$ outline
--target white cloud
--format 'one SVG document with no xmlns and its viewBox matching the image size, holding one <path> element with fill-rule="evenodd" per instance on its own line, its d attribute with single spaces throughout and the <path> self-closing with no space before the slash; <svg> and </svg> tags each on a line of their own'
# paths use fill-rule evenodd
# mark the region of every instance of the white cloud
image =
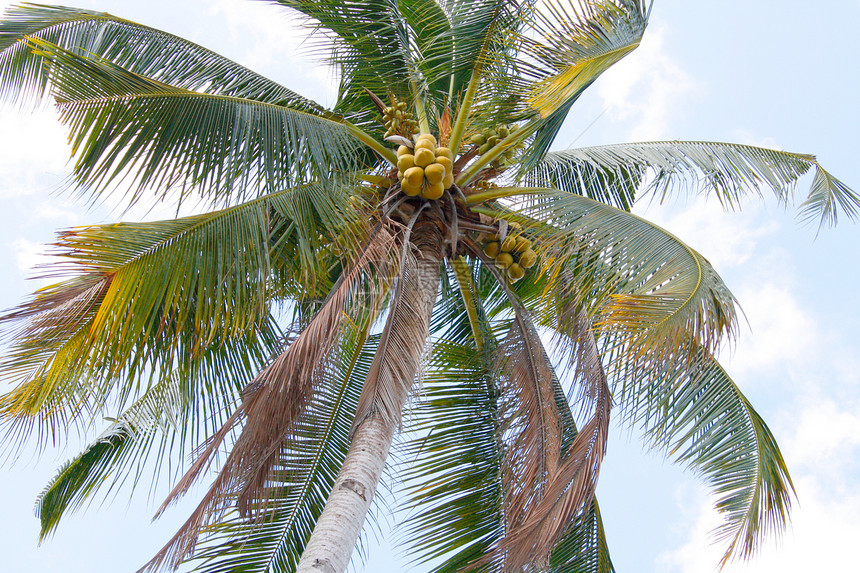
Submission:
<svg viewBox="0 0 860 573">
<path fill-rule="evenodd" d="M 623 59 L 604 74 L 598 83 L 598 91 L 612 119 L 631 125 L 630 130 L 626 139 L 632 141 L 644 141 L 664 139 L 670 136 L 672 114 L 677 113 L 685 100 L 698 92 L 700 88 L 694 81 L 669 55 L 664 45 L 664 29 L 648 29 L 639 48 Z"/>
<path fill-rule="evenodd" d="M 636 212 L 673 233 L 686 243 L 698 251 L 719 271 L 743 265 L 750 261 L 756 250 L 759 240 L 772 234 L 779 230 L 779 225 L 771 219 L 762 224 L 757 219 L 761 208 L 754 204 L 746 205 L 743 212 L 726 212 L 716 200 L 710 200 L 702 196 L 691 201 L 681 209 L 662 207 L 658 205 L 644 205 L 637 206 Z"/>
<path fill-rule="evenodd" d="M 773 281 L 754 284 L 747 283 L 736 293 L 749 324 L 752 335 L 741 332 L 741 342 L 726 362 L 730 369 L 738 374 L 780 367 L 793 370 L 812 363 L 815 359 L 815 348 L 819 339 L 816 322 L 796 299 L 790 290 Z"/>
<path fill-rule="evenodd" d="M 328 97 L 333 97 L 335 85 L 331 68 L 315 62 L 316 54 L 311 57 L 311 47 L 306 42 L 308 31 L 298 13 L 281 7 L 257 3 L 250 3 L 245 0 L 218 0 L 210 7 L 210 14 L 226 21 L 229 27 L 232 42 L 243 47 L 242 64 L 260 73 L 282 75 L 286 72 L 285 85 L 304 96 L 320 101 Z"/>
<path fill-rule="evenodd" d="M 46 254 L 46 246 L 21 238 L 20 238 L 13 241 L 12 245 L 15 253 L 15 258 L 18 269 L 28 276 L 34 276 L 39 271 L 35 268 L 50 262 L 55 259 L 50 255 Z"/>
<path fill-rule="evenodd" d="M 7 111 L 0 112 L 0 159 L 0 199 L 30 194 L 36 191 L 44 191 L 45 186 L 55 185 L 62 177 L 65 171 L 69 153 L 65 129 L 59 122 L 56 114 L 51 110 L 43 110 L 30 114 Z M 49 184 L 44 176 L 47 172 L 53 178 Z"/>
</svg>

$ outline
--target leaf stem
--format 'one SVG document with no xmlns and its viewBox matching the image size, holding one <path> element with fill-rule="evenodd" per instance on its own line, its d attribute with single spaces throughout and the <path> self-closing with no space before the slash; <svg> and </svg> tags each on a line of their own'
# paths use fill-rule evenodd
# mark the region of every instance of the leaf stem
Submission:
<svg viewBox="0 0 860 573">
<path fill-rule="evenodd" d="M 450 261 L 456 277 L 463 302 L 466 309 L 477 350 L 482 351 L 484 342 L 478 320 L 477 311 L 475 307 L 474 289 L 474 282 L 469 271 L 469 266 L 465 258 L 461 256 Z"/>
<path fill-rule="evenodd" d="M 449 146 L 455 157 L 457 155 L 471 108 L 472 103 L 482 76 L 482 64 L 478 63 L 474 68 L 466 91 L 458 109 L 458 113 L 452 131 Z"/>
<path fill-rule="evenodd" d="M 343 120 L 343 124 L 354 137 L 372 149 L 392 165 L 397 165 L 397 160 L 396 153 L 391 149 L 387 148 L 367 133 L 351 123 Z"/>
</svg>

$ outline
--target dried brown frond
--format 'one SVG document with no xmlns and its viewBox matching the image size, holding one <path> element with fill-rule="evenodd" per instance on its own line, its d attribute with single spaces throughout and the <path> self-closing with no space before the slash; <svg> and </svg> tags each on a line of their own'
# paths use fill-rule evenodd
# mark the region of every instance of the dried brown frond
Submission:
<svg viewBox="0 0 860 573">
<path fill-rule="evenodd" d="M 576 342 L 576 365 L 581 401 L 593 404 L 594 413 L 564 453 L 559 467 L 548 476 L 540 497 L 536 496 L 526 502 L 526 509 L 514 527 L 510 529 L 499 550 L 505 552 L 507 569 L 517 571 L 529 563 L 546 563 L 553 548 L 581 511 L 589 507 L 593 499 L 601 463 L 606 450 L 611 406 L 611 394 L 594 337 L 585 315 L 581 315 L 580 337 Z"/>
<path fill-rule="evenodd" d="M 505 527 L 508 532 L 516 531 L 529 513 L 529 508 L 546 494 L 545 489 L 558 470 L 562 452 L 562 424 L 555 401 L 553 381 L 554 374 L 548 362 L 538 334 L 526 317 L 524 309 L 516 307 L 516 316 L 506 337 L 497 349 L 497 366 L 500 376 L 502 397 L 503 439 L 507 444 L 503 475 L 507 486 L 504 503 L 506 520 Z M 493 559 L 502 558 L 507 548 L 499 547 L 489 556 Z"/>
<path fill-rule="evenodd" d="M 380 414 L 388 423 L 399 423 L 402 406 L 415 378 L 429 332 L 430 315 L 435 302 L 441 270 L 442 248 L 441 230 L 431 221 L 419 223 L 413 234 L 407 227 L 402 238 L 402 261 L 387 321 L 381 336 L 378 350 L 370 369 L 359 403 L 353 429 L 367 417 L 375 413 Z"/>
<path fill-rule="evenodd" d="M 66 332 L 75 330 L 90 314 L 102 299 L 110 286 L 113 275 L 104 273 L 90 273 L 66 282 L 37 291 L 31 300 L 19 306 L 0 318 L 0 323 L 4 323 L 30 319 L 14 334 L 15 338 L 43 338 L 53 332 Z"/>
<path fill-rule="evenodd" d="M 267 486 L 270 473 L 277 462 L 281 446 L 289 437 L 294 424 L 306 407 L 316 386 L 326 371 L 329 359 L 339 340 L 339 331 L 345 316 L 354 311 L 370 321 L 377 312 L 365 312 L 369 306 L 378 310 L 387 289 L 382 283 L 387 279 L 391 253 L 395 249 L 394 236 L 383 226 L 372 235 L 356 262 L 334 287 L 318 312 L 294 342 L 244 390 L 242 403 L 224 425 L 206 445 L 192 466 L 169 495 L 159 510 L 159 514 L 182 495 L 210 464 L 227 437 L 241 424 L 242 429 L 216 479 L 194 512 L 162 550 L 139 571 L 155 571 L 165 567 L 175 569 L 192 551 L 202 530 L 217 519 L 231 503 L 236 502 L 241 511 L 263 513 L 271 491 Z"/>
</svg>

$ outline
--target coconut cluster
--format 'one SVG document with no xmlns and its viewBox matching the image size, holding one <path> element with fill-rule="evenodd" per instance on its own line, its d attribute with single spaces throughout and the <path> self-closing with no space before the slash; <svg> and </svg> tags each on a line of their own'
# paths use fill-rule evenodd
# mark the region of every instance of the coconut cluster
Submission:
<svg viewBox="0 0 860 573">
<path fill-rule="evenodd" d="M 419 131 L 418 123 L 410 112 L 406 111 L 408 105 L 404 102 L 398 102 L 395 105 L 383 108 L 383 119 L 386 130 L 385 137 L 389 137 L 393 135 L 398 135 L 407 137 L 411 136 Z"/>
<path fill-rule="evenodd" d="M 492 236 L 484 245 L 483 251 L 488 257 L 493 259 L 496 266 L 505 272 L 507 277 L 512 283 L 524 278 L 525 270 L 534 266 L 537 260 L 536 252 L 532 248 L 532 242 L 520 233 L 519 224 L 511 223 L 504 240 L 501 240 L 499 235 Z"/>
<path fill-rule="evenodd" d="M 478 155 L 484 155 L 490 151 L 511 134 L 517 132 L 518 126 L 514 124 L 510 125 L 500 124 L 496 126 L 488 128 L 470 138 L 470 143 L 478 147 Z M 522 142 L 516 145 L 509 147 L 504 153 L 493 161 L 491 165 L 497 168 L 512 160 L 517 152 L 525 146 Z"/>
<path fill-rule="evenodd" d="M 453 155 L 450 149 L 443 147 L 437 147 L 437 142 L 434 136 L 430 134 L 425 134 L 418 137 L 413 148 L 401 144 L 397 152 L 398 158 L 397 164 L 398 174 L 402 191 L 408 196 L 421 196 L 422 198 L 434 200 L 442 197 L 444 190 L 449 188 L 454 184 L 453 169 Z"/>
</svg>

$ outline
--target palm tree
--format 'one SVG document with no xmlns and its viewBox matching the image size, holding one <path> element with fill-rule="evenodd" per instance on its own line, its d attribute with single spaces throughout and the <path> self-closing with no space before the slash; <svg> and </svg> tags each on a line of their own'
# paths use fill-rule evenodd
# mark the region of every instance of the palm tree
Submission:
<svg viewBox="0 0 860 573">
<path fill-rule="evenodd" d="M 340 72 L 339 98 L 330 110 L 191 42 L 105 13 L 31 4 L 9 9 L 0 25 L 0 94 L 25 104 L 53 97 L 70 132 L 75 160 L 73 186 L 94 198 L 121 191 L 131 204 L 148 197 L 182 203 L 201 196 L 215 211 L 166 221 L 78 227 L 58 234 L 62 281 L 40 290 L 2 320 L 12 340 L 2 373 L 15 387 L 0 398 L 0 418 L 12 444 L 91 424 L 118 410 L 100 436 L 60 470 L 38 500 L 44 538 L 65 514 L 154 464 L 156 475 L 178 455 L 196 455 L 162 507 L 177 499 L 224 454 L 213 483 L 195 512 L 144 570 L 174 568 L 189 559 L 202 571 L 343 571 L 348 564 L 397 430 L 404 424 L 402 480 L 413 510 L 406 524 L 417 560 L 432 561 L 437 571 L 612 571 L 594 491 L 613 407 L 654 446 L 702 476 L 716 494 L 726 559 L 749 556 L 764 536 L 784 527 L 793 487 L 772 434 L 714 356 L 736 329 L 735 299 L 705 258 L 670 233 L 629 212 L 637 197 L 673 194 L 692 181 L 730 206 L 768 189 L 790 202 L 797 179 L 813 168 L 816 174 L 799 213 L 832 225 L 841 211 L 855 217 L 860 199 L 809 156 L 734 144 L 671 141 L 549 151 L 565 117 L 586 87 L 641 42 L 651 8 L 642 0 L 551 0 L 542 4 L 498 0 L 276 1 L 307 18 L 322 53 Z M 424 389 L 406 418 L 401 415 L 420 371 Z"/>
</svg>

